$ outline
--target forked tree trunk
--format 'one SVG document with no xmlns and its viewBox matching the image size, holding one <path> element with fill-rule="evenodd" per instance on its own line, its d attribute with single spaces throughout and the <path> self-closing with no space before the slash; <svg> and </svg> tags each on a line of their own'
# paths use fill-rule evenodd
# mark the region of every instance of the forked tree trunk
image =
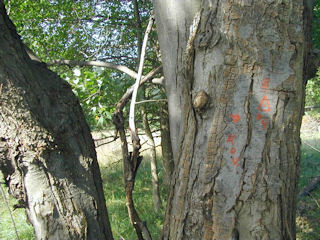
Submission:
<svg viewBox="0 0 320 240">
<path fill-rule="evenodd" d="M 300 156 L 300 140 L 299 133 L 304 103 L 305 73 L 306 60 L 309 46 L 310 18 L 302 0 L 273 1 L 260 1 L 244 0 L 240 1 L 198 0 L 154 0 L 154 3 L 168 97 L 171 134 L 175 164 L 175 172 L 171 191 L 168 202 L 163 237 L 171 240 L 204 239 L 231 239 L 252 240 L 295 239 L 295 216 L 297 185 Z"/>
<path fill-rule="evenodd" d="M 3 3 L 0 0 L 0 169 L 4 174 L 11 191 L 20 201 L 20 205 L 26 208 L 29 219 L 33 225 L 37 239 L 113 239 L 104 198 L 101 178 L 93 141 L 78 100 L 72 92 L 71 87 L 52 72 L 48 70 L 44 64 L 30 60 L 14 27 L 6 15 Z"/>
</svg>

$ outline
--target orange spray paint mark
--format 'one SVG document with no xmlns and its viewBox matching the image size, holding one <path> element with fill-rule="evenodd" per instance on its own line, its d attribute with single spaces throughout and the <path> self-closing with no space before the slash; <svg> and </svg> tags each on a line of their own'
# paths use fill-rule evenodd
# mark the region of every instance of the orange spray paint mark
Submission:
<svg viewBox="0 0 320 240">
<path fill-rule="evenodd" d="M 235 136 L 231 134 L 228 135 L 227 143 L 230 142 L 231 142 L 233 146 L 234 143 L 234 140 L 236 136 Z"/>
<path fill-rule="evenodd" d="M 258 109 L 263 112 L 271 112 L 270 101 L 266 95 L 265 95 L 261 101 L 259 106 Z"/>
<path fill-rule="evenodd" d="M 234 147 L 232 147 L 230 151 L 231 154 L 235 154 L 236 152 L 236 148 Z"/>
<path fill-rule="evenodd" d="M 261 120 L 263 126 L 263 130 L 266 130 L 269 125 L 269 119 L 265 118 L 263 120 L 262 118 L 262 122 Z"/>
<path fill-rule="evenodd" d="M 271 80 L 270 78 L 265 78 L 264 80 L 263 78 L 262 87 L 263 88 L 266 93 L 268 88 L 269 88 Z"/>
<path fill-rule="evenodd" d="M 240 115 L 238 113 L 234 115 L 232 113 L 230 116 L 233 120 L 233 122 L 238 123 L 241 119 Z"/>
<path fill-rule="evenodd" d="M 233 158 L 233 160 L 232 160 L 234 165 L 239 166 L 240 157 L 239 159 L 239 157 L 237 158 Z"/>
</svg>

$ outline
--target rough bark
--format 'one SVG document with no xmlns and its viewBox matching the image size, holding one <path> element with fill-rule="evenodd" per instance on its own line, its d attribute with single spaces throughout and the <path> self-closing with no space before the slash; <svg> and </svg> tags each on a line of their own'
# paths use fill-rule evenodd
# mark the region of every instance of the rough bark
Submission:
<svg viewBox="0 0 320 240">
<path fill-rule="evenodd" d="M 160 123 L 161 141 L 162 157 L 164 172 L 164 180 L 165 184 L 169 185 L 171 181 L 172 176 L 174 169 L 174 165 L 172 148 L 171 144 L 169 118 L 168 111 L 168 107 L 167 103 L 165 103 L 160 105 Z"/>
<path fill-rule="evenodd" d="M 104 198 L 101 178 L 93 141 L 78 100 L 72 92 L 71 87 L 54 73 L 47 69 L 44 64 L 31 60 L 24 49 L 23 44 L 18 36 L 12 23 L 6 15 L 3 2 L 0 1 L 0 139 L 0 169 L 3 173 L 10 188 L 10 192 L 20 200 L 20 206 L 26 207 L 27 215 L 34 228 L 37 239 L 113 239 Z"/>
<path fill-rule="evenodd" d="M 297 183 L 299 173 L 300 149 L 300 140 L 299 133 L 304 103 L 304 93 L 307 71 L 310 42 L 310 17 L 306 2 L 298 0 L 274 1 L 229 0 L 225 1 L 213 0 L 154 0 L 155 11 L 169 105 L 170 126 L 175 166 L 164 226 L 163 239 L 271 239 L 295 239 L 295 218 Z"/>
</svg>

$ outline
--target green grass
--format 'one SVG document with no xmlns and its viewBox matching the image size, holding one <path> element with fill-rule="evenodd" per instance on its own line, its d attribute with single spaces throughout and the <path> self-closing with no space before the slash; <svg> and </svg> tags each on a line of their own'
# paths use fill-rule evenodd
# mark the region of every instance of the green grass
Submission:
<svg viewBox="0 0 320 240">
<path fill-rule="evenodd" d="M 112 167 L 105 166 L 101 169 L 103 181 L 104 181 L 104 190 L 106 195 L 108 211 L 112 229 L 115 239 L 122 237 L 127 240 L 138 239 L 129 219 L 127 210 L 122 169 L 121 163 L 117 165 Z M 134 199 L 137 210 L 142 220 L 147 222 L 150 231 L 152 235 L 153 239 L 160 239 L 165 210 L 165 202 L 163 209 L 157 213 L 153 210 L 154 208 L 152 190 L 152 184 L 150 174 L 150 165 L 146 159 L 141 163 L 136 181 L 134 193 Z M 168 190 L 162 182 L 162 170 L 160 167 L 160 192 L 162 200 L 167 199 L 167 194 Z"/>
<path fill-rule="evenodd" d="M 101 164 L 101 172 L 104 184 L 103 186 L 106 198 L 109 216 L 115 240 L 121 237 L 127 240 L 132 240 L 137 239 L 137 237 L 133 227 L 130 222 L 128 215 L 126 204 L 126 197 L 124 187 L 123 174 L 123 170 L 121 162 L 117 163 L 107 164 Z M 162 182 L 163 173 L 161 165 L 159 163 L 160 191 L 164 207 L 157 214 L 154 209 L 152 190 L 152 184 L 150 170 L 150 165 L 147 157 L 145 157 L 139 169 L 134 192 L 134 197 L 135 205 L 142 220 L 147 222 L 147 225 L 152 235 L 153 239 L 161 239 L 162 226 L 165 212 L 165 208 L 168 189 Z M 15 233 L 11 218 L 2 196 L 0 196 L 0 240 L 11 240 L 16 239 Z M 35 239 L 32 226 L 27 223 L 24 209 L 13 210 L 14 218 L 18 231 L 21 240 L 28 240 Z M 6 198 L 8 198 L 10 203 L 11 208 L 17 201 L 7 194 Z"/>
<path fill-rule="evenodd" d="M 7 194 L 7 190 L 8 189 L 3 186 L 2 186 L 5 192 L 5 200 L 1 190 L 0 193 L 0 239 L 3 240 L 10 240 L 17 239 L 13 223 L 10 214 L 8 207 L 6 205 L 6 200 L 7 200 L 8 200 L 11 208 L 11 212 L 13 216 L 14 221 L 17 227 L 18 234 L 20 239 L 30 240 L 35 239 L 34 233 L 32 225 L 27 223 L 26 215 L 24 209 L 20 209 L 12 210 L 12 206 L 17 203 L 17 201 Z M 2 177 L 1 175 L 1 179 L 2 181 Z"/>
<path fill-rule="evenodd" d="M 320 240 L 320 184 L 314 190 L 310 192 L 309 196 L 304 197 L 298 202 L 297 219 L 296 217 L 297 229 L 297 240 Z M 302 155 L 300 175 L 299 186 L 300 190 L 309 184 L 313 177 L 320 176 L 320 152 L 315 149 L 320 149 L 320 133 L 313 130 L 313 132 L 302 134 L 302 150 L 301 148 Z"/>
<path fill-rule="evenodd" d="M 113 233 L 116 240 L 123 238 L 127 240 L 133 240 L 137 239 L 134 229 L 131 224 L 127 212 L 121 162 L 109 164 L 110 160 L 105 161 L 107 162 L 101 164 L 101 170 L 109 215 Z M 153 238 L 156 240 L 160 239 L 165 211 L 163 208 L 159 213 L 155 213 L 154 209 L 152 192 L 152 186 L 150 174 L 150 165 L 146 156 L 141 165 L 136 181 L 134 196 L 135 204 L 142 220 L 146 221 Z M 311 196 L 304 197 L 298 202 L 297 219 L 297 240 L 320 240 L 320 185 L 316 189 L 311 192 Z M 302 147 L 301 174 L 299 184 L 299 189 L 305 188 L 313 177 L 320 175 L 320 153 L 305 144 L 308 144 L 320 150 L 320 133 L 314 134 L 315 130 L 310 134 L 302 134 L 302 138 L 303 142 Z M 9 212 L 1 194 L 0 199 L 0 240 L 12 240 L 16 238 Z M 21 208 L 13 211 L 14 217 L 21 240 L 28 240 L 35 239 L 32 226 L 26 222 L 25 212 Z M 160 165 L 159 172 L 162 200 L 166 200 L 168 191 L 167 187 L 162 182 L 162 168 Z M 17 202 L 10 197 L 6 196 L 9 199 L 11 207 Z M 115 157 L 113 156 L 113 162 Z"/>
</svg>

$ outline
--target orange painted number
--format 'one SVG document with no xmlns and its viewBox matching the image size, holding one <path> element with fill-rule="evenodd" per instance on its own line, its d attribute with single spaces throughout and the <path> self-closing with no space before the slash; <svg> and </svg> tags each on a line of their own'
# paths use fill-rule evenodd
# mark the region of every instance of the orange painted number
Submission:
<svg viewBox="0 0 320 240">
<path fill-rule="evenodd" d="M 230 142 L 231 142 L 233 146 L 234 143 L 234 140 L 236 136 L 235 136 L 231 134 L 228 135 L 227 143 Z"/>
<path fill-rule="evenodd" d="M 238 158 L 234 159 L 236 158 L 233 158 L 233 164 L 237 166 L 239 166 L 239 159 L 240 161 L 239 156 Z"/>
<path fill-rule="evenodd" d="M 230 151 L 231 154 L 235 154 L 236 152 L 236 148 L 234 147 L 232 147 Z"/>
<path fill-rule="evenodd" d="M 241 119 L 240 115 L 238 113 L 234 115 L 232 113 L 230 116 L 233 120 L 233 122 L 238 123 Z"/>
<path fill-rule="evenodd" d="M 264 90 L 266 92 L 270 85 L 270 80 L 271 82 L 270 78 L 266 78 L 264 79 L 263 80 L 262 87 Z"/>
<path fill-rule="evenodd" d="M 260 104 L 258 108 L 260 111 L 265 112 L 271 112 L 270 101 L 267 96 L 264 96 L 260 103 Z"/>
</svg>

